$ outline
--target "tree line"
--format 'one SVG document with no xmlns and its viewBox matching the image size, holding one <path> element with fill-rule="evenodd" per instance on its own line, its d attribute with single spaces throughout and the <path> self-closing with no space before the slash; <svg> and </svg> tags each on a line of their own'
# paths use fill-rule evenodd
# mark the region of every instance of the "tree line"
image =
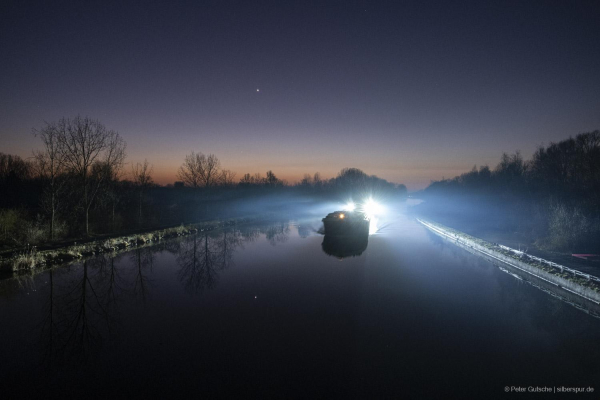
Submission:
<svg viewBox="0 0 600 400">
<path fill-rule="evenodd" d="M 559 142 L 539 147 L 530 160 L 524 160 L 520 153 L 503 154 L 498 165 L 493 170 L 487 166 L 475 167 L 469 172 L 453 178 L 432 182 L 421 194 L 427 201 L 423 208 L 429 212 L 459 216 L 468 219 L 470 214 L 476 219 L 484 218 L 492 224 L 508 230 L 519 231 L 534 239 L 541 246 L 557 250 L 600 251 L 600 131 L 582 133 Z"/>
<path fill-rule="evenodd" d="M 217 156 L 193 151 L 185 157 L 177 173 L 177 181 L 173 185 L 159 186 L 153 180 L 153 165 L 147 161 L 126 165 L 126 143 L 119 133 L 90 118 L 78 116 L 74 118 L 63 118 L 32 131 L 39 142 L 31 157 L 27 159 L 14 155 L 0 153 L 0 223 L 0 244 L 5 248 L 101 234 L 120 233 L 138 229 L 159 228 L 176 224 L 236 216 L 242 212 L 241 202 L 271 196 L 311 196 L 325 199 L 347 197 L 364 192 L 401 197 L 406 195 L 406 186 L 391 183 L 354 168 L 345 168 L 333 179 L 322 179 L 319 173 L 307 175 L 299 183 L 292 185 L 278 177 L 270 169 L 265 175 L 245 173 L 239 180 L 234 172 L 223 167 Z"/>
</svg>

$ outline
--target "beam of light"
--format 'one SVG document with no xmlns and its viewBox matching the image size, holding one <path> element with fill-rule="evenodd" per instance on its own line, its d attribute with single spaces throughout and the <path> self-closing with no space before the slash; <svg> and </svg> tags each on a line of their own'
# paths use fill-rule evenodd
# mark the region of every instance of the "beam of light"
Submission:
<svg viewBox="0 0 600 400">
<path fill-rule="evenodd" d="M 339 218 L 342 219 L 346 216 L 342 213 L 343 214 L 339 214 Z"/>
<path fill-rule="evenodd" d="M 374 234 L 379 230 L 378 217 L 384 213 L 384 207 L 378 203 L 371 198 L 368 198 L 364 203 L 362 207 L 362 211 L 365 215 L 365 219 L 369 220 L 369 234 Z"/>
<path fill-rule="evenodd" d="M 369 235 L 375 234 L 379 229 L 378 222 L 378 218 L 376 217 L 371 217 L 369 220 Z"/>
<path fill-rule="evenodd" d="M 369 218 L 378 216 L 382 214 L 383 212 L 383 207 L 372 199 L 373 198 L 369 198 L 365 203 L 363 206 L 363 211 L 365 215 Z"/>
<path fill-rule="evenodd" d="M 350 212 L 355 210 L 356 206 L 354 202 L 347 202 L 343 208 L 344 211 L 350 211 Z"/>
</svg>

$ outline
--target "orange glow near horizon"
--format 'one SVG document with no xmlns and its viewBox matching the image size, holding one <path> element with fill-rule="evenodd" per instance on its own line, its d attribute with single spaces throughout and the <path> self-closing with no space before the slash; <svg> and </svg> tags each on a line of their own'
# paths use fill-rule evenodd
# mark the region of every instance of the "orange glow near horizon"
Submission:
<svg viewBox="0 0 600 400">
<path fill-rule="evenodd" d="M 452 178 L 470 170 L 470 168 L 454 168 L 449 169 L 417 170 L 404 169 L 396 170 L 379 170 L 361 169 L 366 173 L 370 175 L 375 175 L 396 184 L 405 184 L 410 191 L 421 190 L 428 186 L 432 180 L 440 180 L 443 178 Z M 271 168 L 278 178 L 284 180 L 289 184 L 295 184 L 299 182 L 303 179 L 305 173 L 313 176 L 315 172 L 319 172 L 322 180 L 328 180 L 336 176 L 343 167 L 308 171 L 304 173 L 298 172 L 294 169 L 290 168 Z M 170 163 L 169 167 L 154 165 L 153 176 L 155 183 L 162 185 L 168 185 L 178 181 L 177 172 L 178 167 Z M 257 169 L 255 165 L 253 168 L 241 168 L 237 170 L 231 168 L 236 174 L 234 181 L 239 181 L 244 174 L 248 173 L 252 175 L 259 173 L 264 177 L 270 168 L 265 167 Z M 226 169 L 231 169 L 225 166 Z"/>
</svg>

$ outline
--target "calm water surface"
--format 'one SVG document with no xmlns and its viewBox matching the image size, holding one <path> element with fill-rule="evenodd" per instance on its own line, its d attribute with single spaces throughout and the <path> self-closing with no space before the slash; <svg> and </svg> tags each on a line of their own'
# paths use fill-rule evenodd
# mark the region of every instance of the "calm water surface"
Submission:
<svg viewBox="0 0 600 400">
<path fill-rule="evenodd" d="M 3 397 L 39 395 L 80 398 L 183 397 L 227 396 L 304 398 L 321 397 L 380 397 L 474 395 L 490 398 L 504 396 L 504 386 L 591 386 L 600 391 L 600 321 L 505 273 L 491 263 L 437 238 L 411 219 L 401 214 L 382 223 L 383 229 L 368 238 L 368 245 L 361 255 L 340 260 L 323 252 L 319 218 L 252 226 L 185 237 L 111 257 L 105 255 L 83 263 L 47 271 L 34 277 L 0 281 L 0 372 Z"/>
</svg>

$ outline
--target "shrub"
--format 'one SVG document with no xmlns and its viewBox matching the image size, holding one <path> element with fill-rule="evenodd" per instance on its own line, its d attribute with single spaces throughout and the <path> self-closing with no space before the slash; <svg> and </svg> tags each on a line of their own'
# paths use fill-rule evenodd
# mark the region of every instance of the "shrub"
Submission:
<svg viewBox="0 0 600 400">
<path fill-rule="evenodd" d="M 22 214 L 20 211 L 13 209 L 6 209 L 0 211 L 0 240 L 8 240 L 15 237 L 16 232 L 19 225 L 23 223 L 23 219 Z"/>
<path fill-rule="evenodd" d="M 594 219 L 586 215 L 577 207 L 568 207 L 563 204 L 554 203 L 550 205 L 548 221 L 548 235 L 547 240 L 549 246 L 558 250 L 572 250 L 576 247 L 583 247 L 589 245 L 592 237 L 596 236 L 598 228 L 597 223 Z"/>
<path fill-rule="evenodd" d="M 44 240 L 47 236 L 47 232 L 49 231 L 49 226 L 44 222 L 42 218 L 38 215 L 34 221 L 27 221 L 22 224 L 22 228 L 19 237 L 20 241 L 24 244 L 37 244 Z"/>
</svg>

